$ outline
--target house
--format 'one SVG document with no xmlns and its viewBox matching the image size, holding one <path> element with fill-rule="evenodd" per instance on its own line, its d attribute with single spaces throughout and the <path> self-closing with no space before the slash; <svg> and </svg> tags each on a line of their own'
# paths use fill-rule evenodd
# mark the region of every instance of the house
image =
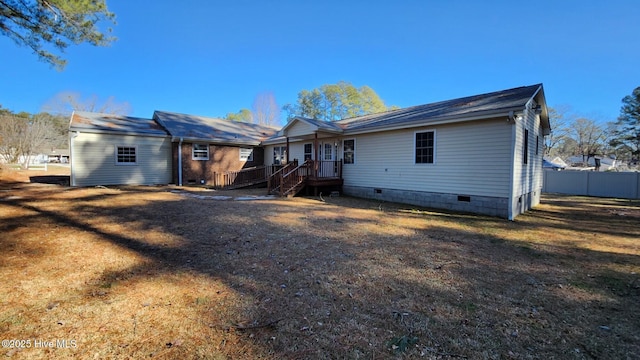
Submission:
<svg viewBox="0 0 640 360">
<path fill-rule="evenodd" d="M 69 150 L 67 149 L 53 149 L 48 153 L 47 160 L 48 162 L 53 163 L 69 163 Z"/>
<path fill-rule="evenodd" d="M 279 135 L 262 143 L 265 147 L 265 164 L 269 165 L 291 160 L 310 161 L 313 168 L 303 176 L 317 177 L 323 171 L 322 177 L 340 176 L 343 192 L 348 195 L 460 211 L 467 211 L 512 219 L 539 203 L 542 184 L 543 137 L 551 132 L 542 84 L 523 87 L 395 110 L 327 123 L 300 117 L 293 118 L 281 131 Z"/>
<path fill-rule="evenodd" d="M 270 127 L 156 110 L 151 120 L 83 113 L 73 114 L 71 122 L 72 185 L 147 183 L 203 184 L 226 186 L 269 178 L 268 190 L 293 196 L 304 188 L 318 190 L 338 188 L 348 195 L 429 207 L 484 214 L 512 219 L 539 203 L 542 186 L 543 138 L 551 132 L 542 83 L 331 122 L 295 117 L 279 131 Z"/>
<path fill-rule="evenodd" d="M 598 155 L 592 156 L 588 156 L 576 155 L 568 158 L 568 161 L 571 165 L 570 170 L 578 170 L 601 171 L 610 171 L 615 170 L 618 164 L 617 163 L 615 155 L 603 156 Z"/>
<path fill-rule="evenodd" d="M 248 168 L 265 172 L 263 151 L 260 145 L 261 141 L 273 136 L 278 130 L 272 127 L 162 111 L 155 111 L 152 119 L 83 112 L 73 112 L 70 124 L 71 186 L 113 185 L 122 184 L 187 184 L 230 185 L 238 178 L 229 174 Z"/>
<path fill-rule="evenodd" d="M 556 171 L 563 170 L 567 168 L 567 164 L 559 157 L 555 157 L 554 159 L 550 160 L 543 158 L 543 169 L 548 170 L 552 170 Z"/>
</svg>

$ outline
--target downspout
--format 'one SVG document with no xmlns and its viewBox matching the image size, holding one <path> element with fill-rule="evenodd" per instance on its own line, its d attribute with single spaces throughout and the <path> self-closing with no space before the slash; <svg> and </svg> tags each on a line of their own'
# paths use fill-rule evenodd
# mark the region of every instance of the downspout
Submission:
<svg viewBox="0 0 640 360">
<path fill-rule="evenodd" d="M 182 179 L 182 147 L 183 139 L 181 136 L 179 140 L 178 153 L 178 186 L 183 186 Z"/>
<path fill-rule="evenodd" d="M 74 163 L 74 139 L 79 136 L 80 132 L 78 131 L 70 131 L 69 134 L 70 140 L 69 138 L 70 157 L 69 161 L 70 167 L 70 186 L 77 186 L 76 184 L 76 180 L 74 168 L 75 168 Z"/>
<path fill-rule="evenodd" d="M 514 188 L 515 176 L 516 135 L 516 119 L 514 115 L 510 113 L 508 117 L 508 123 L 513 122 L 511 133 L 511 149 L 510 174 L 509 190 L 508 203 L 508 220 L 513 221 L 515 217 L 513 215 Z"/>
</svg>

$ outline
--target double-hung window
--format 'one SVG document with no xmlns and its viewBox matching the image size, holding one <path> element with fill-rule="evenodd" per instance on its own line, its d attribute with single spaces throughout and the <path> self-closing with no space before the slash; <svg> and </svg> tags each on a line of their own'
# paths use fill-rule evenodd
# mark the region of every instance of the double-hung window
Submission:
<svg viewBox="0 0 640 360">
<path fill-rule="evenodd" d="M 240 161 L 251 162 L 253 161 L 253 149 L 249 148 L 240 148 Z"/>
<path fill-rule="evenodd" d="M 415 133 L 415 164 L 430 164 L 434 163 L 435 155 L 435 131 L 427 131 L 425 132 L 419 132 Z"/>
<path fill-rule="evenodd" d="M 309 143 L 308 144 L 304 144 L 304 159 L 305 161 L 311 159 L 312 159 L 313 145 L 314 144 Z"/>
<path fill-rule="evenodd" d="M 116 165 L 137 165 L 137 146 L 116 146 Z"/>
<path fill-rule="evenodd" d="M 194 143 L 192 149 L 192 159 L 195 160 L 208 160 L 209 158 L 209 145 L 207 144 L 202 144 Z"/>
<path fill-rule="evenodd" d="M 343 141 L 343 156 L 344 164 L 354 164 L 355 162 L 355 139 L 348 139 Z"/>
<path fill-rule="evenodd" d="M 286 146 L 275 146 L 273 152 L 273 164 L 276 165 L 280 165 L 285 164 L 286 160 Z"/>
</svg>

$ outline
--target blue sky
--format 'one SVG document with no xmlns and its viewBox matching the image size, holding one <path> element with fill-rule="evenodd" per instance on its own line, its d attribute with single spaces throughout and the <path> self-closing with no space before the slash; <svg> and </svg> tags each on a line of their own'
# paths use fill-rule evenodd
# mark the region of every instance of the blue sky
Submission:
<svg viewBox="0 0 640 360">
<path fill-rule="evenodd" d="M 110 0 L 106 3 L 118 19 L 113 33 L 119 39 L 109 47 L 72 46 L 63 54 L 69 62 L 64 71 L 58 72 L 36 58 L 28 48 L 16 46 L 9 38 L 0 37 L 0 63 L 3 69 L 0 84 L 0 105 L 15 111 L 38 112 L 60 92 L 72 92 L 130 103 L 133 116 L 150 117 L 155 109 L 215 117 L 251 107 L 256 94 L 267 91 L 273 92 L 279 105 L 296 102 L 298 91 L 344 80 L 358 86 L 367 85 L 374 89 L 387 104 L 404 107 L 538 83 L 544 84 L 548 105 L 556 107 L 570 107 L 572 112 L 600 121 L 615 120 L 619 113 L 622 98 L 640 84 L 640 4 L 637 0 L 491 1 L 360 1 L 288 1 L 138 1 Z"/>
</svg>

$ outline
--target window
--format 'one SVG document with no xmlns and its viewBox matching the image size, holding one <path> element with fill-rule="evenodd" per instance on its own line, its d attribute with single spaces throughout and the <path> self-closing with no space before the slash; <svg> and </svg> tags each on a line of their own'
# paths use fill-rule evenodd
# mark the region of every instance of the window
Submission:
<svg viewBox="0 0 640 360">
<path fill-rule="evenodd" d="M 304 144 L 304 159 L 305 161 L 311 159 L 312 159 L 312 153 L 313 145 L 309 143 L 310 144 Z"/>
<path fill-rule="evenodd" d="M 420 132 L 415 134 L 415 164 L 429 164 L 434 163 L 435 145 L 435 131 L 429 131 L 427 132 Z"/>
<path fill-rule="evenodd" d="M 524 141 L 523 148 L 523 164 L 528 164 L 528 150 L 529 132 L 526 128 L 524 132 L 524 136 L 523 143 Z"/>
<path fill-rule="evenodd" d="M 539 136 L 536 136 L 536 147 L 535 154 L 538 155 L 539 153 Z"/>
<path fill-rule="evenodd" d="M 192 159 L 195 160 L 208 160 L 209 158 L 209 148 L 208 144 L 198 144 L 194 143 L 192 149 Z"/>
<path fill-rule="evenodd" d="M 253 149 L 249 148 L 240 148 L 240 161 L 252 162 L 253 160 Z"/>
<path fill-rule="evenodd" d="M 276 165 L 281 165 L 286 163 L 286 156 L 287 152 L 286 150 L 286 146 L 275 146 L 273 152 L 273 164 Z"/>
<path fill-rule="evenodd" d="M 344 164 L 354 164 L 355 162 L 355 139 L 347 139 L 349 140 L 344 140 L 343 145 L 343 154 Z"/>
<path fill-rule="evenodd" d="M 116 165 L 137 165 L 137 150 L 136 146 L 116 146 Z"/>
</svg>

